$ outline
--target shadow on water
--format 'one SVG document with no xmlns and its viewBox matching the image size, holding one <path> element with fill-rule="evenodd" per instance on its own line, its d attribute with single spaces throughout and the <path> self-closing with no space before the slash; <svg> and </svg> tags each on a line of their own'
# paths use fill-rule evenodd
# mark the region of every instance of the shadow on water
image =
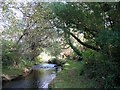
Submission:
<svg viewBox="0 0 120 90">
<path fill-rule="evenodd" d="M 48 64 L 44 64 L 46 65 L 37 65 L 33 67 L 33 70 L 31 74 L 26 77 L 19 80 L 12 81 L 5 83 L 2 87 L 3 89 L 1 90 L 7 89 L 5 88 L 9 88 L 11 90 L 18 90 L 20 88 L 23 90 L 35 90 L 33 89 L 38 90 L 42 90 L 40 89 L 44 90 L 47 90 L 48 86 L 48 85 L 56 76 L 56 71 L 54 65 L 50 64 L 50 65 Z M 44 88 L 46 89 L 41 89 Z"/>
</svg>

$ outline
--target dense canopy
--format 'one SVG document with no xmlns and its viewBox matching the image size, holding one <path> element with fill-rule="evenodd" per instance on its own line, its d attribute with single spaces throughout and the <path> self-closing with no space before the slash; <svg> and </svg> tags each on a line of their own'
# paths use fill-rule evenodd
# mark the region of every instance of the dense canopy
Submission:
<svg viewBox="0 0 120 90">
<path fill-rule="evenodd" d="M 21 67 L 25 68 L 26 66 L 30 66 L 41 63 L 42 57 L 39 55 L 44 52 L 48 54 L 49 58 L 48 63 L 51 60 L 55 61 L 55 64 L 59 62 L 63 64 L 63 60 L 67 61 L 72 60 L 80 64 L 82 64 L 78 62 L 82 62 L 84 63 L 82 71 L 82 75 L 87 77 L 93 79 L 100 84 L 100 87 L 105 87 L 109 88 L 114 87 L 120 87 L 120 75 L 119 71 L 120 67 L 120 29 L 120 3 L 118 2 L 79 2 L 57 2 L 47 3 L 41 2 L 35 1 L 37 2 L 31 1 L 32 2 L 22 3 L 24 2 L 18 3 L 13 1 L 9 1 L 5 0 L 5 1 L 0 2 L 0 9 L 1 19 L 0 23 L 2 28 L 1 30 L 2 44 L 1 42 L 2 48 L 2 62 L 3 68 L 13 67 L 17 68 L 17 69 Z M 47 56 L 42 56 L 45 57 Z"/>
</svg>

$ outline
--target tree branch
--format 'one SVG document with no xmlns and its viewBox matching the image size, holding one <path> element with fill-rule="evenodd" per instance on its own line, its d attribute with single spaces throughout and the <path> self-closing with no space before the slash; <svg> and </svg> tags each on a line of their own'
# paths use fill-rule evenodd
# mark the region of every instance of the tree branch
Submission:
<svg viewBox="0 0 120 90">
<path fill-rule="evenodd" d="M 74 34 L 68 31 L 72 37 L 74 37 L 78 42 L 84 46 L 93 50 L 98 51 L 101 49 L 96 47 L 95 47 L 82 42 L 81 40 L 77 38 Z"/>
<path fill-rule="evenodd" d="M 16 44 L 17 46 L 18 44 L 23 37 L 25 35 L 29 33 L 25 32 L 30 29 L 30 28 L 34 26 L 37 21 L 36 21 L 29 27 L 27 28 L 29 29 L 25 29 L 23 33 L 23 35 L 21 35 Z"/>
<path fill-rule="evenodd" d="M 82 42 L 79 38 L 77 38 L 74 34 L 67 30 L 67 27 L 61 26 L 55 24 L 55 25 L 57 28 L 61 28 L 67 33 L 68 33 L 74 38 L 81 44 L 86 47 L 96 51 L 100 51 L 100 48 L 95 47 Z"/>
</svg>

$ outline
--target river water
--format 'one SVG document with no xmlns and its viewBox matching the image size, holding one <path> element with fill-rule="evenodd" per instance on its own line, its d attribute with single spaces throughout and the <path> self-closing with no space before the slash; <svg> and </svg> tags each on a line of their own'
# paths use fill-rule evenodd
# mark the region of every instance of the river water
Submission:
<svg viewBox="0 0 120 90">
<path fill-rule="evenodd" d="M 56 65 L 54 64 L 42 64 L 38 65 L 35 65 L 33 68 L 33 70 L 31 74 L 24 78 L 19 80 L 11 81 L 7 83 L 4 84 L 2 88 L 3 88 L 2 90 L 6 89 L 4 88 L 9 88 L 11 90 L 18 90 L 18 88 L 24 88 L 24 90 L 28 90 L 32 88 L 35 88 L 35 90 L 41 90 L 41 88 L 46 88 L 46 89 L 48 88 L 48 84 L 56 77 L 56 70 L 54 66 Z"/>
</svg>

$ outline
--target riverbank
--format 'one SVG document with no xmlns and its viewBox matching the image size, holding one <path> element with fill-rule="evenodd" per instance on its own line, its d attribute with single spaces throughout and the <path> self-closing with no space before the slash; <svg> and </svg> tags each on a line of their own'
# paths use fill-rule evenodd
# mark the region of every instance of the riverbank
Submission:
<svg viewBox="0 0 120 90">
<path fill-rule="evenodd" d="M 29 67 L 30 68 L 26 67 L 22 68 L 24 67 L 20 68 L 16 67 L 18 68 L 12 67 L 2 67 L 2 82 L 3 84 L 9 81 L 20 79 L 28 75 L 29 75 L 30 71 L 31 73 L 31 68 Z"/>
<path fill-rule="evenodd" d="M 97 85 L 95 81 L 91 79 L 89 79 L 83 75 L 81 75 L 79 74 L 83 71 L 82 70 L 84 64 L 83 62 L 73 61 L 69 61 L 65 64 L 64 69 L 64 70 L 60 72 L 57 73 L 57 77 L 49 84 L 49 88 L 53 89 L 56 88 L 92 88 L 97 87 Z"/>
<path fill-rule="evenodd" d="M 48 88 L 48 84 L 56 77 L 55 68 L 54 66 L 56 65 L 52 64 L 42 63 L 43 64 L 35 65 L 32 67 L 32 72 L 27 76 L 23 78 L 8 82 L 3 84 L 3 89 L 6 88 L 28 88 L 33 89 L 44 88 Z"/>
</svg>

